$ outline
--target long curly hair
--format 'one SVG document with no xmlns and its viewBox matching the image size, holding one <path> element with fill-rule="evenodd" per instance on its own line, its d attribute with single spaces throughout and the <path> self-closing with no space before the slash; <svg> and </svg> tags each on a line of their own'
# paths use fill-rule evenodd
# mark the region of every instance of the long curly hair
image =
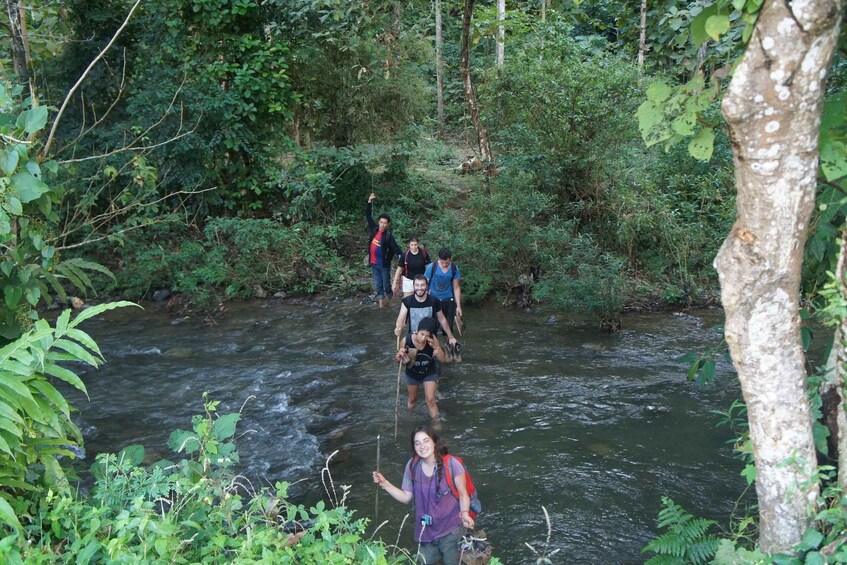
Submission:
<svg viewBox="0 0 847 565">
<path fill-rule="evenodd" d="M 449 453 L 445 442 L 431 426 L 424 424 L 416 427 L 412 432 L 410 438 L 410 444 L 413 457 L 417 456 L 415 449 L 415 436 L 420 432 L 425 433 L 432 441 L 434 445 L 436 472 L 436 485 L 440 485 L 443 467 L 443 457 Z"/>
</svg>

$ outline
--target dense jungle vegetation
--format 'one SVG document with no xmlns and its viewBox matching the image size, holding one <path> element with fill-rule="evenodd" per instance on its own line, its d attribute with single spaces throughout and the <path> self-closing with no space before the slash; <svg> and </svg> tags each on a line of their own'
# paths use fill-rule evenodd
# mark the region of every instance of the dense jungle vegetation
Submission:
<svg viewBox="0 0 847 565">
<path fill-rule="evenodd" d="M 67 403 L 51 382 L 56 378 L 84 391 L 84 383 L 63 362 L 99 364 L 99 349 L 76 325 L 113 304 L 87 310 L 72 320 L 66 311 L 52 326 L 40 318 L 39 308 L 75 295 L 114 295 L 137 302 L 164 288 L 185 299 L 181 307 L 215 311 L 226 299 L 323 292 L 344 296 L 369 290 L 369 278 L 360 263 L 365 247 L 363 208 L 370 192 L 377 193 L 376 211 L 389 213 L 400 242 L 416 234 L 431 251 L 447 245 L 462 268 L 465 300 L 527 305 L 540 302 L 611 325 L 625 308 L 715 304 L 718 277 L 712 262 L 736 215 L 732 152 L 720 109 L 721 94 L 763 1 L 643 3 L 626 2 L 510 1 L 500 20 L 496 1 L 250 0 L 52 1 L 4 0 L 0 95 L 2 264 L 0 411 L 0 552 L 7 562 L 109 561 L 214 562 L 225 560 L 284 562 L 392 562 L 406 559 L 381 543 L 363 540 L 365 521 L 352 518 L 341 505 L 307 509 L 285 503 L 286 484 L 246 495 L 232 469 L 238 455 L 231 441 L 238 415 L 217 416 L 213 400 L 193 422 L 193 432 L 175 431 L 172 447 L 189 458 L 145 467 L 138 448 L 98 459 L 91 494 L 72 490 L 64 464 L 82 440 Z M 833 282 L 843 208 L 845 80 L 843 41 L 830 72 L 825 124 L 835 124 L 824 148 L 824 170 L 802 280 L 809 310 L 834 327 L 847 318 L 841 287 Z M 667 500 L 661 526 L 672 530 L 649 547 L 672 562 L 703 562 L 719 548 L 706 524 Z M 838 541 L 846 515 L 839 505 L 798 551 L 810 554 Z M 318 522 L 301 543 L 293 545 L 276 524 L 311 517 Z M 721 549 L 728 562 L 744 554 L 749 521 Z M 738 450 L 750 465 L 752 448 L 742 421 Z M 458 174 L 469 154 L 479 158 L 482 170 Z M 691 375 L 713 366 L 712 353 L 697 359 Z M 752 560 L 765 558 L 750 543 Z M 674 123 L 656 133 L 664 118 Z"/>
</svg>

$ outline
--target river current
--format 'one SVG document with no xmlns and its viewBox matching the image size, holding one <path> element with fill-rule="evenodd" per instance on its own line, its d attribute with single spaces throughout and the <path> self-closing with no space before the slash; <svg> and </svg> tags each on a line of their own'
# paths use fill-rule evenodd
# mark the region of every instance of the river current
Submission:
<svg viewBox="0 0 847 565">
<path fill-rule="evenodd" d="M 639 549 L 654 535 L 663 494 L 692 512 L 726 524 L 745 488 L 740 462 L 731 456 L 731 430 L 716 427 L 715 410 L 724 410 L 741 394 L 729 363 L 718 363 L 716 380 L 702 387 L 686 381 L 687 364 L 678 359 L 687 352 L 700 351 L 720 340 L 720 312 L 627 314 L 621 331 L 610 336 L 561 315 L 558 323 L 548 323 L 549 312 L 525 312 L 488 306 L 466 309 L 467 328 L 462 363 L 445 365 L 439 391 L 444 435 L 451 452 L 463 457 L 474 479 L 484 508 L 477 525 L 486 531 L 504 564 L 533 563 L 545 546 L 548 530 L 542 507 L 548 511 L 552 529 L 546 551 L 554 563 L 639 563 L 645 560 Z M 209 326 L 201 317 L 176 324 L 155 304 L 108 313 L 87 323 L 85 328 L 98 342 L 107 361 L 101 368 L 83 372 L 91 400 L 73 394 L 91 462 L 94 454 L 141 442 L 152 459 L 172 457 L 165 443 L 172 429 L 189 429 L 191 416 L 202 412 L 202 393 L 221 402 L 220 413 L 243 410 L 238 446 L 244 475 L 256 484 L 299 481 L 293 491 L 298 500 L 312 502 L 324 495 L 319 471 L 330 454 L 337 451 L 330 464 L 335 485 L 351 485 L 349 503 L 360 516 L 375 517 L 375 488 L 369 475 L 375 464 L 379 434 L 382 472 L 397 485 L 410 454 L 409 431 L 429 419 L 422 397 L 412 414 L 405 407 L 405 386 L 401 387 L 399 439 L 393 439 L 398 365 L 394 362 L 396 303 L 384 311 L 354 302 L 295 304 L 271 300 L 229 305 L 226 317 Z M 407 508 L 380 493 L 378 521 L 389 521 L 376 534 L 394 544 Z M 410 523 L 399 533 L 401 546 L 412 548 Z"/>
</svg>

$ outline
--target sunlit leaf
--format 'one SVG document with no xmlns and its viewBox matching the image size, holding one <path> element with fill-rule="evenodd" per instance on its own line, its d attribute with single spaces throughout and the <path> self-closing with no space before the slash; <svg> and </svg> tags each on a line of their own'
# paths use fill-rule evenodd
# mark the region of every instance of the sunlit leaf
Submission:
<svg viewBox="0 0 847 565">
<path fill-rule="evenodd" d="M 711 158 L 714 148 L 714 133 L 712 128 L 703 128 L 688 144 L 689 153 L 695 158 L 703 161 L 707 161 Z"/>
</svg>

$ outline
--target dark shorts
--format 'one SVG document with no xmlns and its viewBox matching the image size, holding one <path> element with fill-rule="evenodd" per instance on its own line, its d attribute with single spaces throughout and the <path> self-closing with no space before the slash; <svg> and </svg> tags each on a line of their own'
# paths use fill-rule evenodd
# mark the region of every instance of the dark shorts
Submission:
<svg viewBox="0 0 847 565">
<path fill-rule="evenodd" d="M 426 382 L 437 382 L 438 378 L 438 374 L 434 373 L 426 376 L 420 379 L 416 377 L 410 376 L 407 372 L 405 375 L 406 379 L 406 384 L 413 386 L 420 386 Z"/>
<path fill-rule="evenodd" d="M 457 307 L 454 297 L 441 301 L 441 311 L 444 313 L 446 320 L 451 332 L 455 332 L 454 323 Z M 446 335 L 439 324 L 436 333 L 441 333 L 442 335 Z"/>
</svg>

